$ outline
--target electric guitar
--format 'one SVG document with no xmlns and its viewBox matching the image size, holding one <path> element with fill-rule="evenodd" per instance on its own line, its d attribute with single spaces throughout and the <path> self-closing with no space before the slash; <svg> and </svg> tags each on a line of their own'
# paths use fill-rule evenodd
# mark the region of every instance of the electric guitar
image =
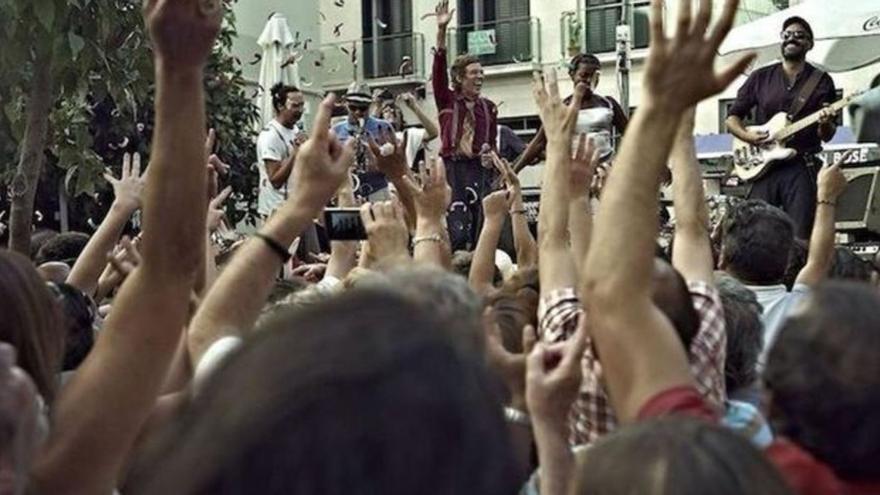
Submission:
<svg viewBox="0 0 880 495">
<path fill-rule="evenodd" d="M 764 174 L 774 162 L 790 159 L 797 154 L 796 150 L 784 146 L 794 135 L 815 124 L 820 120 L 821 110 L 794 122 L 790 122 L 788 115 L 783 112 L 778 113 L 762 126 L 751 126 L 746 129 L 755 132 L 765 132 L 769 135 L 766 141 L 757 145 L 751 144 L 734 137 L 733 150 L 734 165 L 733 174 L 743 181 L 747 182 L 755 180 Z M 844 109 L 864 92 L 859 91 L 834 103 L 826 108 L 836 113 Z"/>
</svg>

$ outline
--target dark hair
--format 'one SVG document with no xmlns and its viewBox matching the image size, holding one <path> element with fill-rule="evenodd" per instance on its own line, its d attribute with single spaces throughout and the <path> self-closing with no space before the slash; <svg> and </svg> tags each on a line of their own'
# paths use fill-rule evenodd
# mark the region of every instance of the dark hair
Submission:
<svg viewBox="0 0 880 495">
<path fill-rule="evenodd" d="M 62 320 L 65 333 L 65 348 L 61 371 L 71 371 L 77 369 L 92 349 L 94 342 L 94 324 L 97 312 L 89 297 L 77 288 L 65 283 L 49 283 L 48 286 L 55 297 L 62 311 Z"/>
<path fill-rule="evenodd" d="M 450 72 L 453 89 L 457 91 L 460 90 L 462 83 L 462 79 L 465 78 L 467 66 L 476 63 L 481 63 L 480 59 L 477 56 L 469 54 L 462 54 L 456 57 L 450 69 Z"/>
<path fill-rule="evenodd" d="M 778 283 L 782 280 L 785 273 L 794 236 L 793 222 L 783 211 L 760 200 L 748 200 L 733 207 L 725 217 L 722 223 L 723 234 L 721 258 L 724 269 L 745 283 L 754 284 L 767 284 Z"/>
<path fill-rule="evenodd" d="M 66 263 L 72 267 L 90 239 L 89 235 L 81 232 L 65 232 L 52 237 L 46 241 L 38 251 L 33 262 L 37 265 L 54 261 Z"/>
<path fill-rule="evenodd" d="M 26 257 L 8 250 L 0 250 L 0 340 L 8 343 L 16 349 L 19 366 L 29 374 L 41 395 L 50 405 L 54 399 L 57 375 L 60 371 L 64 345 L 64 336 L 60 311 L 46 284 Z"/>
<path fill-rule="evenodd" d="M 279 82 L 272 86 L 271 91 L 272 102 L 274 110 L 277 112 L 284 107 L 289 93 L 296 93 L 301 92 L 300 89 L 293 85 L 289 85 Z"/>
<path fill-rule="evenodd" d="M 854 253 L 848 248 L 841 246 L 835 248 L 828 279 L 860 281 L 863 282 L 870 282 L 873 269 L 872 264 L 864 260 Z"/>
<path fill-rule="evenodd" d="M 569 64 L 569 75 L 574 74 L 578 69 L 580 65 L 584 64 L 598 68 L 600 68 L 601 64 L 599 60 L 595 55 L 588 53 L 579 53 L 572 58 Z"/>
<path fill-rule="evenodd" d="M 788 18 L 784 21 L 782 29 L 784 30 L 793 24 L 798 24 L 802 26 L 808 34 L 810 39 L 814 39 L 814 34 L 812 29 L 810 25 L 804 18 L 797 16 L 793 16 Z"/>
<path fill-rule="evenodd" d="M 849 481 L 880 481 L 880 415 L 880 327 L 880 296 L 871 286 L 849 282 L 828 282 L 813 290 L 799 311 L 786 319 L 769 354 L 764 376 L 765 386 L 772 394 L 769 419 L 775 432 L 792 440 L 833 469 L 839 477 Z"/>
<path fill-rule="evenodd" d="M 460 352 L 438 320 L 402 297 L 384 292 L 357 289 L 310 308 L 293 311 L 264 328 L 221 366 L 183 414 L 164 434 L 133 478 L 134 493 L 320 493 L 325 495 L 474 493 L 504 495 L 517 492 L 509 440 L 497 397 L 491 392 L 487 372 L 480 355 Z"/>
<path fill-rule="evenodd" d="M 762 319 L 763 309 L 755 294 L 734 278 L 723 273 L 716 276 L 716 283 L 720 294 L 725 320 L 726 338 L 725 382 L 728 395 L 755 384 L 758 377 L 757 364 L 763 345 L 763 335 L 764 327 Z"/>
<path fill-rule="evenodd" d="M 669 318 L 681 340 L 685 349 L 689 350 L 690 346 L 700 327 L 700 318 L 696 311 L 687 283 L 678 271 L 667 262 L 659 258 L 655 258 L 653 281 L 654 288 L 652 298 L 656 306 Z"/>
<path fill-rule="evenodd" d="M 30 248 L 30 257 L 32 260 L 36 260 L 37 254 L 46 242 L 59 235 L 57 231 L 49 229 L 38 229 L 31 235 Z"/>
<path fill-rule="evenodd" d="M 807 241 L 798 238 L 794 238 L 789 252 L 789 256 L 785 274 L 782 281 L 789 291 L 792 289 L 800 273 L 806 264 L 808 256 L 808 245 Z"/>
<path fill-rule="evenodd" d="M 695 419 L 670 417 L 648 421 L 623 428 L 603 438 L 580 456 L 575 474 L 573 495 L 627 495 L 637 493 L 688 495 L 739 495 L 747 493 L 760 493 L 764 495 L 789 495 L 793 493 L 775 467 L 746 438 L 721 426 Z"/>
</svg>

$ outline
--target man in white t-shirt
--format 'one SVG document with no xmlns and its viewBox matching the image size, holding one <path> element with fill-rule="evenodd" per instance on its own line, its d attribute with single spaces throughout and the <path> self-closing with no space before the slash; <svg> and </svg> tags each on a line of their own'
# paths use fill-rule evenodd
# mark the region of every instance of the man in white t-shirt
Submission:
<svg viewBox="0 0 880 495">
<path fill-rule="evenodd" d="M 260 178 L 259 185 L 258 212 L 264 219 L 272 214 L 283 202 L 287 197 L 288 189 L 288 182 L 299 146 L 306 141 L 306 135 L 296 125 L 302 116 L 304 107 L 304 97 L 301 91 L 294 86 L 279 83 L 271 88 L 272 101 L 276 112 L 276 117 L 268 123 L 260 133 L 257 143 L 257 159 Z"/>
<path fill-rule="evenodd" d="M 768 354 L 783 323 L 810 291 L 827 277 L 834 249 L 834 219 L 836 202 L 848 183 L 838 166 L 825 167 L 818 173 L 817 212 L 811 235 L 807 262 L 799 273 L 791 292 L 781 283 L 787 268 L 789 255 L 794 239 L 794 223 L 782 210 L 759 200 L 751 200 L 738 204 L 726 215 L 722 225 L 723 232 L 720 267 L 753 291 L 763 308 L 764 343 L 758 366 L 761 370 Z"/>
</svg>

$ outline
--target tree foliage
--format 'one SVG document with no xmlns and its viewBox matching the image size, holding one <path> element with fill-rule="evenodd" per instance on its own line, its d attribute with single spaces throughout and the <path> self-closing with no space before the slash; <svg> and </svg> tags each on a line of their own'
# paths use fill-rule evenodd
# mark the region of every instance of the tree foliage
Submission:
<svg viewBox="0 0 880 495">
<path fill-rule="evenodd" d="M 51 52 L 53 91 L 46 148 L 47 160 L 37 202 L 52 205 L 58 187 L 64 187 L 72 199 L 72 217 L 101 217 L 106 205 L 94 201 L 109 190 L 102 177 L 105 168 L 118 168 L 123 152 L 140 151 L 148 160 L 149 144 L 152 131 L 154 86 L 151 48 L 143 26 L 140 0 L 0 0 L 0 92 L 0 181 L 7 185 L 14 171 L 26 123 L 28 90 L 41 49 Z M 238 0 L 225 0 L 230 8 L 215 50 L 206 69 L 206 95 L 209 124 L 218 131 L 221 158 L 233 166 L 229 177 L 240 203 L 252 211 L 257 179 L 249 169 L 253 159 L 253 123 L 258 114 L 238 61 L 230 53 L 236 33 L 231 4 Z M 239 219 L 247 212 L 229 209 L 234 221 Z M 85 225 L 72 218 L 72 228 L 87 229 Z"/>
</svg>

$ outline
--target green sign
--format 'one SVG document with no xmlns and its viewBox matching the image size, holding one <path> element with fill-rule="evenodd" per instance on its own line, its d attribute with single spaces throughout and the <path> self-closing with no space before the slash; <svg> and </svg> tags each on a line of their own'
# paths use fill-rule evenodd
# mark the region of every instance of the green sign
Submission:
<svg viewBox="0 0 880 495">
<path fill-rule="evenodd" d="M 496 35 L 494 29 L 483 30 L 473 31 L 468 33 L 468 53 L 474 55 L 490 55 L 496 53 Z"/>
</svg>

